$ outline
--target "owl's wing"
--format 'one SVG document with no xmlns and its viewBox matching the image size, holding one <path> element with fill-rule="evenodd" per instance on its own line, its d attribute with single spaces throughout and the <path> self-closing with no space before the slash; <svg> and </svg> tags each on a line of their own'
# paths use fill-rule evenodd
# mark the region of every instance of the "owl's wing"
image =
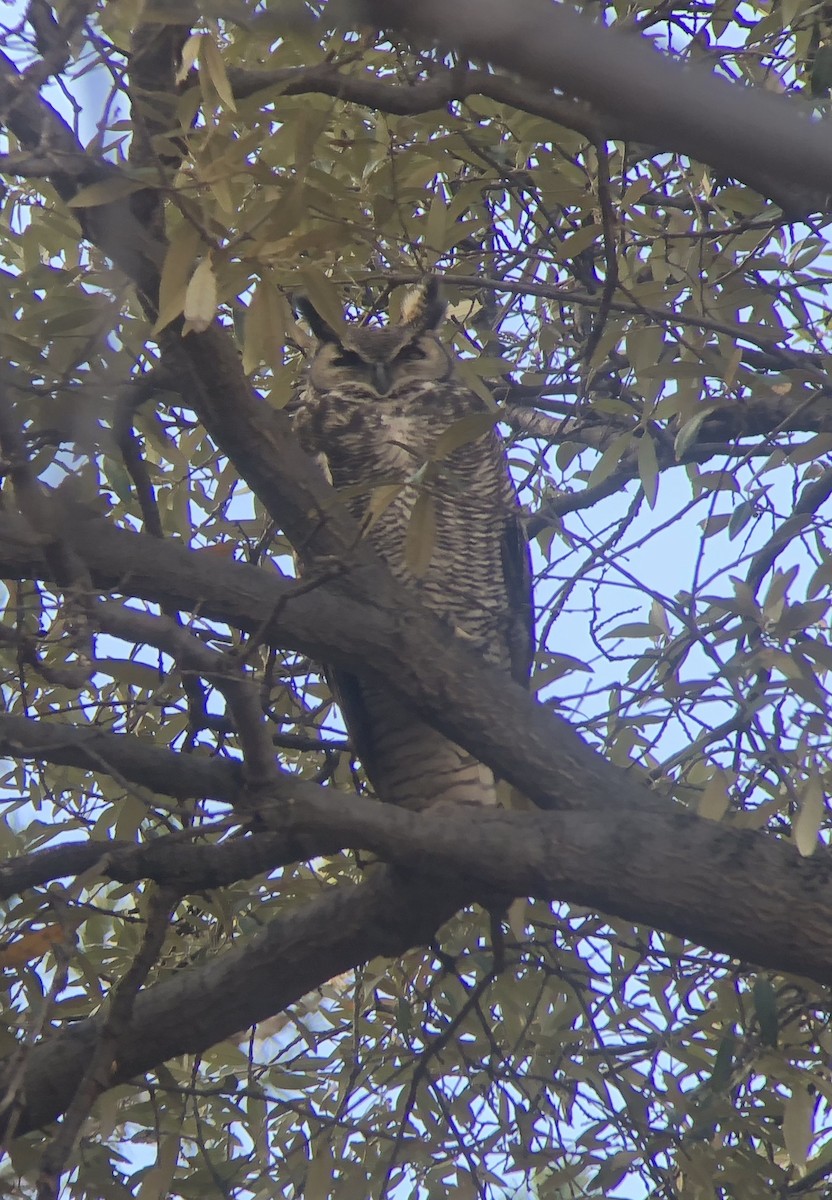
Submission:
<svg viewBox="0 0 832 1200">
<path fill-rule="evenodd" d="M 501 552 L 509 618 L 507 632 L 512 678 L 523 687 L 528 688 L 535 648 L 535 638 L 531 562 L 525 525 L 518 505 L 517 511 L 506 519 L 502 537 Z"/>
</svg>

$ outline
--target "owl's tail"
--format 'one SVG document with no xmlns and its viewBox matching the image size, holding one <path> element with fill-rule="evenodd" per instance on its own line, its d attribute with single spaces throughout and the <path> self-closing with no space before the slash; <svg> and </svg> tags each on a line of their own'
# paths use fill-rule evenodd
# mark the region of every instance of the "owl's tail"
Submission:
<svg viewBox="0 0 832 1200">
<path fill-rule="evenodd" d="M 395 698 L 371 686 L 362 685 L 362 699 L 366 707 L 365 747 L 357 746 L 367 773 L 380 799 L 414 810 L 421 810 L 441 803 L 497 805 L 497 790 L 493 773 L 466 751 L 424 722 Z"/>
</svg>

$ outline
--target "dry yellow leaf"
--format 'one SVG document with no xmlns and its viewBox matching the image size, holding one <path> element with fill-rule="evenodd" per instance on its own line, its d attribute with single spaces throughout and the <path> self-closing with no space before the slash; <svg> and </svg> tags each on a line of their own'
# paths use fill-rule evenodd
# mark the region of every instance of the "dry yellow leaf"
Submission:
<svg viewBox="0 0 832 1200">
<path fill-rule="evenodd" d="M 210 256 L 206 257 L 197 267 L 187 288 L 184 305 L 184 314 L 186 321 L 186 332 L 193 331 L 202 332 L 212 323 L 217 307 L 217 282 Z"/>
</svg>

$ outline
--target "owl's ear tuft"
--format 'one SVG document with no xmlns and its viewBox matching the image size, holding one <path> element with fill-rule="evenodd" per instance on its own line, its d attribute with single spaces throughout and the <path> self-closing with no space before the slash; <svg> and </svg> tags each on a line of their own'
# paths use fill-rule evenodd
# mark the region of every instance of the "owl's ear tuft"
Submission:
<svg viewBox="0 0 832 1200">
<path fill-rule="evenodd" d="M 337 332 L 320 314 L 308 298 L 301 295 L 294 295 L 292 299 L 292 305 L 297 315 L 309 325 L 315 337 L 321 342 L 339 342 L 340 338 Z"/>
<path fill-rule="evenodd" d="M 446 304 L 441 295 L 440 280 L 436 277 L 429 277 L 407 292 L 403 301 L 401 311 L 401 324 L 418 328 L 419 333 L 438 328 L 445 316 Z"/>
</svg>

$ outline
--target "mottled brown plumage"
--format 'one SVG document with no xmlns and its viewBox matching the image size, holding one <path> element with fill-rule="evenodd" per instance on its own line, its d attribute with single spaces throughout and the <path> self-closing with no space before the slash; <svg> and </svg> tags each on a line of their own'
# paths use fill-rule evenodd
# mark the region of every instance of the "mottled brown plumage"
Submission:
<svg viewBox="0 0 832 1200">
<path fill-rule="evenodd" d="M 528 551 L 516 496 L 499 438 L 492 429 L 487 404 L 455 377 L 455 361 L 435 334 L 445 312 L 432 279 L 408 295 L 400 323 L 383 328 L 346 324 L 332 329 L 308 303 L 300 306 L 318 341 L 298 403 L 295 425 L 305 450 L 321 460 L 374 547 L 400 582 L 417 592 L 424 604 L 449 622 L 482 657 L 525 685 L 529 674 L 532 650 L 532 619 Z M 442 801 L 495 803 L 492 773 L 376 685 L 339 672 L 332 678 L 355 748 L 381 799 L 419 809 Z"/>
</svg>

